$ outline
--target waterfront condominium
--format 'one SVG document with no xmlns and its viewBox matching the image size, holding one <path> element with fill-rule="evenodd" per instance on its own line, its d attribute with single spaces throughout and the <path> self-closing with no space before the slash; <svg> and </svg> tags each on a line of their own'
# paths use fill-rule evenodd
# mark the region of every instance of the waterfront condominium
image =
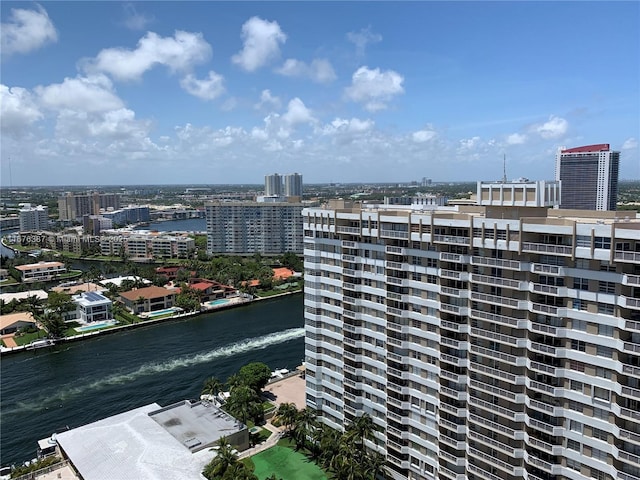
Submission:
<svg viewBox="0 0 640 480">
<path fill-rule="evenodd" d="M 619 164 L 620 152 L 612 151 L 609 144 L 599 144 L 566 149 L 559 149 L 556 156 L 556 180 L 562 181 L 561 208 L 566 209 L 609 210 L 616 210 L 618 187 Z"/>
<path fill-rule="evenodd" d="M 27 203 L 23 205 L 19 212 L 19 223 L 21 232 L 27 232 L 31 231 L 34 232 L 46 230 L 48 229 L 49 217 L 48 207 L 40 205 L 36 206 Z"/>
<path fill-rule="evenodd" d="M 367 412 L 382 429 L 368 445 L 384 454 L 394 479 L 498 480 L 507 479 L 538 480 L 565 479 L 640 480 L 640 220 L 616 220 L 614 212 L 567 211 L 548 207 L 557 202 L 557 184 L 480 186 L 478 205 L 453 207 L 356 204 L 341 201 L 303 210 L 305 279 L 305 340 L 307 405 L 317 410 L 324 423 L 341 430 L 359 415 Z"/>
<path fill-rule="evenodd" d="M 58 198 L 59 219 L 63 221 L 80 221 L 84 215 L 99 215 L 101 209 L 105 210 L 110 209 L 116 210 L 120 208 L 120 198 L 118 194 L 92 192 L 94 193 L 76 194 L 69 192 Z"/>
<path fill-rule="evenodd" d="M 302 203 L 284 202 L 210 202 L 205 204 L 205 211 L 207 230 L 207 254 L 282 254 L 286 252 L 302 254 L 302 219 L 301 212 L 303 207 Z"/>
<path fill-rule="evenodd" d="M 276 174 L 266 175 L 265 178 L 265 196 L 278 196 L 282 195 L 282 178 L 279 174 L 275 173 Z"/>
</svg>

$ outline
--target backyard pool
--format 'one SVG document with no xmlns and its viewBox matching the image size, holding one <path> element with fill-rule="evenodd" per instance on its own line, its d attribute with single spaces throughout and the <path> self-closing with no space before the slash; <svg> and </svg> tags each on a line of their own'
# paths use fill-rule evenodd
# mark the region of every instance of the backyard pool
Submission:
<svg viewBox="0 0 640 480">
<path fill-rule="evenodd" d="M 177 313 L 178 312 L 182 310 L 178 307 L 173 307 L 165 309 L 154 311 L 147 314 L 147 318 L 152 318 L 169 314 Z"/>
<path fill-rule="evenodd" d="M 207 305 L 212 306 L 216 306 L 223 305 L 229 303 L 229 300 L 225 299 L 218 299 L 216 300 L 207 302 Z"/>
<path fill-rule="evenodd" d="M 94 330 L 111 326 L 115 325 L 118 322 L 115 320 L 107 320 L 109 321 L 105 321 L 94 323 L 79 327 L 75 327 L 76 332 L 85 332 Z"/>
</svg>

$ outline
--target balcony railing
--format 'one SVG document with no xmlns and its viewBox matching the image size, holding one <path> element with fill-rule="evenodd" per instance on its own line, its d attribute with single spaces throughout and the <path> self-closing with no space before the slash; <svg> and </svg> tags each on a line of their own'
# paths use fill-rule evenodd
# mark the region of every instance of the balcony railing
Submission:
<svg viewBox="0 0 640 480">
<path fill-rule="evenodd" d="M 472 318 L 491 321 L 496 323 L 509 325 L 517 327 L 520 321 L 526 323 L 527 321 L 523 319 L 521 320 L 514 318 L 502 315 L 485 312 L 480 310 L 472 309 L 470 313 Z"/>
<path fill-rule="evenodd" d="M 571 256 L 573 252 L 573 246 L 554 245 L 541 243 L 522 242 L 522 250 L 527 252 L 548 253 L 560 255 Z"/>
<path fill-rule="evenodd" d="M 617 251 L 615 251 L 614 255 L 614 259 L 620 261 L 634 263 L 640 263 L 640 252 Z"/>
<path fill-rule="evenodd" d="M 393 230 L 381 229 L 379 234 L 383 237 L 393 238 L 404 239 L 408 239 L 409 233 L 408 231 L 397 231 Z"/>
<path fill-rule="evenodd" d="M 503 278 L 477 274 L 471 274 L 471 281 L 477 283 L 492 285 L 496 285 L 515 289 L 519 289 L 521 282 L 517 280 L 507 279 Z"/>
<path fill-rule="evenodd" d="M 519 300 L 514 299 L 506 297 L 495 295 L 486 294 L 477 292 L 471 292 L 471 299 L 475 300 L 495 304 L 507 306 L 514 308 L 518 308 Z"/>
<path fill-rule="evenodd" d="M 441 235 L 433 235 L 432 238 L 433 242 L 438 243 L 443 243 L 463 245 L 469 245 L 470 241 L 470 237 L 463 236 Z"/>
<path fill-rule="evenodd" d="M 471 256 L 471 263 L 474 265 L 479 265 L 488 266 L 507 269 L 514 270 L 521 270 L 521 262 L 512 260 L 500 259 L 492 258 L 477 256 Z"/>
<path fill-rule="evenodd" d="M 562 267 L 554 265 L 550 265 L 537 263 L 533 263 L 531 266 L 531 271 L 534 273 L 541 273 L 555 275 L 562 275 Z"/>
</svg>

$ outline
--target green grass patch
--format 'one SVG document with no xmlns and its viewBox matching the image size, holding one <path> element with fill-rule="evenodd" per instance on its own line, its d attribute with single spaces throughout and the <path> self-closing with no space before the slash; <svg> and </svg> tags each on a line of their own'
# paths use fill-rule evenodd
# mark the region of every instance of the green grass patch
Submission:
<svg viewBox="0 0 640 480">
<path fill-rule="evenodd" d="M 47 334 L 45 330 L 41 329 L 33 333 L 29 333 L 18 336 L 13 336 L 14 340 L 18 346 L 26 345 L 36 340 L 47 337 Z"/>
<path fill-rule="evenodd" d="M 285 480 L 297 480 L 301 479 L 310 480 L 326 480 L 329 478 L 320 467 L 306 457 L 303 453 L 295 451 L 279 444 L 253 456 L 252 459 L 255 466 L 254 474 L 261 480 L 265 479 L 273 474 L 278 478 Z"/>
</svg>

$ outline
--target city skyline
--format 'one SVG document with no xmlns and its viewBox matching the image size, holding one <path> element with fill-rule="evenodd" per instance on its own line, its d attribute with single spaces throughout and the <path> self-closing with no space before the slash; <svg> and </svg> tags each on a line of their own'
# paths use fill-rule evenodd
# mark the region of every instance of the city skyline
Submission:
<svg viewBox="0 0 640 480">
<path fill-rule="evenodd" d="M 260 184 L 266 171 L 301 172 L 306 183 L 405 182 L 425 177 L 441 182 L 501 179 L 504 154 L 509 178 L 552 179 L 557 148 L 606 142 L 621 153 L 620 180 L 640 178 L 638 86 L 639 35 L 636 27 L 639 5 L 634 2 L 482 2 L 333 3 L 213 2 L 73 3 L 2 2 L 2 104 L 1 185 L 156 184 Z M 590 21 L 602 23 L 601 34 L 588 34 L 583 25 Z"/>
</svg>

